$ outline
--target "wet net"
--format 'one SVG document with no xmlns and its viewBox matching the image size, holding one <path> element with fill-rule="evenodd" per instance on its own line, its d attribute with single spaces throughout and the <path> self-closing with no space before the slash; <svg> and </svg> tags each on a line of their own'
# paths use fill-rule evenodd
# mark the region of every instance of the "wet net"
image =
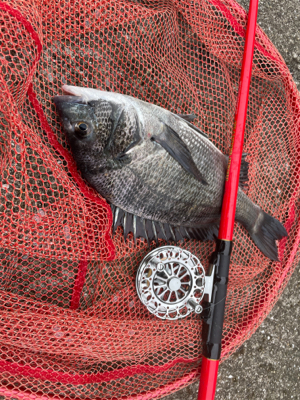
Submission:
<svg viewBox="0 0 300 400">
<path fill-rule="evenodd" d="M 245 11 L 232 0 L 83 1 L 15 0 L 0 3 L 1 116 L 0 161 L 0 273 L 1 307 L 0 330 L 0 395 L 8 398 L 105 399 L 152 399 L 161 397 L 186 386 L 198 379 L 201 360 L 201 320 L 195 314 L 177 321 L 158 320 L 140 303 L 135 288 L 135 275 L 140 262 L 155 245 L 138 239 L 136 247 L 131 236 L 124 245 L 121 227 L 111 238 L 112 214 L 106 202 L 81 177 L 71 156 L 51 98 L 61 93 L 62 84 L 85 86 L 128 94 L 159 105 L 176 113 L 195 113 L 195 124 L 208 134 L 213 143 L 225 154 L 229 152 L 247 20 Z M 249 181 L 248 196 L 264 210 L 282 222 L 289 235 L 279 243 L 280 262 L 272 262 L 260 253 L 242 226 L 236 225 L 225 318 L 222 359 L 226 358 L 251 336 L 276 302 L 299 260 L 300 95 L 283 60 L 261 29 L 257 28 L 245 143 L 249 164 Z M 181 246 L 196 255 L 206 268 L 215 243 L 186 240 Z"/>
</svg>

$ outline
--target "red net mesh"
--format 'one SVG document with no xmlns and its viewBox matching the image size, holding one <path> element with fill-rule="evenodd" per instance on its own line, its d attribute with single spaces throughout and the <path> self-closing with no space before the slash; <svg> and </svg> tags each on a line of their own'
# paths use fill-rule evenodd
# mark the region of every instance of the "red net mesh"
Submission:
<svg viewBox="0 0 300 400">
<path fill-rule="evenodd" d="M 62 84 L 94 87 L 128 94 L 162 106 L 176 113 L 193 113 L 197 115 L 196 123 L 225 154 L 229 151 L 245 34 L 246 14 L 233 0 L 159 1 L 27 1 L 0 2 L 1 18 L 1 64 L 0 215 L 2 228 L 0 234 L 1 313 L 0 326 L 0 395 L 12 398 L 36 398 L 109 399 L 116 398 L 155 399 L 186 386 L 198 378 L 201 353 L 201 321 L 196 315 L 177 321 L 162 321 L 151 315 L 139 301 L 135 289 L 135 274 L 140 261 L 150 251 L 146 243 L 140 239 L 135 248 L 132 239 L 123 244 L 121 228 L 112 240 L 110 234 L 112 216 L 106 202 L 82 180 L 72 159 L 52 101 L 52 96 L 60 94 Z M 300 97 L 284 62 L 263 32 L 258 27 L 244 147 L 250 163 L 249 197 L 285 225 L 289 236 L 279 244 L 280 263 L 273 263 L 261 254 L 242 227 L 236 225 L 225 320 L 222 359 L 226 358 L 252 334 L 276 302 L 300 257 L 299 246 L 300 233 L 299 226 Z M 199 257 L 206 268 L 215 244 L 189 240 L 183 246 Z"/>
</svg>

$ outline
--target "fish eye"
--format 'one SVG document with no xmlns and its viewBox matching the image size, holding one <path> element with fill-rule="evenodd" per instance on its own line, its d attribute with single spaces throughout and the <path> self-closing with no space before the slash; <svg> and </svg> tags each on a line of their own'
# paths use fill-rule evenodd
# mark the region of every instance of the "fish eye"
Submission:
<svg viewBox="0 0 300 400">
<path fill-rule="evenodd" d="M 75 131 L 78 136 L 82 138 L 88 136 L 90 132 L 90 128 L 88 124 L 84 122 L 77 122 L 75 125 Z"/>
</svg>

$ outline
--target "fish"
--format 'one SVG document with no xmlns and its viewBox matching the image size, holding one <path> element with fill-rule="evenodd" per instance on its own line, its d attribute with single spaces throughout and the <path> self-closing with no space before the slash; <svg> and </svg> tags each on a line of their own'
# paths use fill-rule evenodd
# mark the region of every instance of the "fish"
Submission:
<svg viewBox="0 0 300 400">
<path fill-rule="evenodd" d="M 228 158 L 209 140 L 208 136 L 192 123 L 194 115 L 178 115 L 158 106 L 127 95 L 90 88 L 65 85 L 62 87 L 64 94 L 53 98 L 65 134 L 78 169 L 84 178 L 111 206 L 113 214 L 113 234 L 118 226 L 122 226 L 125 240 L 131 231 L 135 240 L 140 237 L 147 239 L 148 243 L 162 239 L 168 242 L 177 242 L 185 239 L 214 240 L 218 233 Z M 244 154 L 242 162 L 241 177 L 237 198 L 235 219 L 247 230 L 252 240 L 265 256 L 274 261 L 279 261 L 276 241 L 288 235 L 286 229 L 278 220 L 265 212 L 247 196 L 243 190 L 247 180 L 248 163 Z"/>
</svg>

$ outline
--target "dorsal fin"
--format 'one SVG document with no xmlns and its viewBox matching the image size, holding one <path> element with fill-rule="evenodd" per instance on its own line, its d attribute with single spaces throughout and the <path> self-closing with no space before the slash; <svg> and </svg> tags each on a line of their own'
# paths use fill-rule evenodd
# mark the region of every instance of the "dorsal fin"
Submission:
<svg viewBox="0 0 300 400">
<path fill-rule="evenodd" d="M 199 128 L 192 124 L 193 120 L 197 118 L 198 117 L 194 114 L 173 114 L 180 118 L 185 120 L 185 121 L 188 125 L 190 127 L 199 133 L 206 138 L 208 138 L 208 135 L 204 132 L 199 129 Z"/>
<path fill-rule="evenodd" d="M 191 123 L 187 121 L 186 121 L 189 126 L 196 131 L 206 138 L 208 139 L 209 138 L 207 134 L 206 133 L 202 131 L 197 127 Z"/>
<path fill-rule="evenodd" d="M 247 153 L 243 153 L 242 155 L 240 173 L 239 186 L 244 190 L 246 191 L 248 188 L 248 177 L 249 163 L 246 161 Z"/>
<path fill-rule="evenodd" d="M 249 162 L 246 161 L 247 153 L 242 153 L 241 164 L 240 171 L 239 186 L 240 186 L 242 190 L 247 191 L 248 187 L 248 178 Z M 228 164 L 228 156 L 226 156 L 227 162 Z"/>
<path fill-rule="evenodd" d="M 194 119 L 196 119 L 196 115 L 192 113 L 193 114 L 175 114 L 186 121 L 191 122 L 193 122 Z"/>
</svg>

